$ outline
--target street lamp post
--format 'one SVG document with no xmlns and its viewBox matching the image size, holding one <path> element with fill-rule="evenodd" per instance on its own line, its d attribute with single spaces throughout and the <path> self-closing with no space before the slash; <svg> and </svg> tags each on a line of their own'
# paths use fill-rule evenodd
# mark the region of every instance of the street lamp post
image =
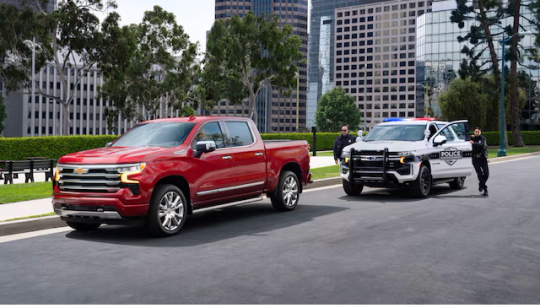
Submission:
<svg viewBox="0 0 540 305">
<path fill-rule="evenodd" d="M 497 152 L 497 157 L 507 156 L 507 153 L 505 149 L 504 134 L 506 129 L 505 120 L 505 104 L 504 106 L 505 98 L 504 92 L 505 78 L 505 44 L 509 41 L 516 35 L 521 33 L 518 32 L 505 39 L 503 32 L 503 38 L 499 41 L 502 45 L 502 56 L 501 71 L 502 69 L 501 76 L 501 95 L 500 118 L 500 135 L 499 139 L 500 143 L 499 149 Z M 520 34 L 526 34 L 528 35 L 532 33 L 526 31 Z"/>
<path fill-rule="evenodd" d="M 298 72 L 295 72 L 295 77 L 297 80 L 297 92 L 296 113 L 296 132 L 299 132 L 299 83 L 300 77 Z"/>
</svg>

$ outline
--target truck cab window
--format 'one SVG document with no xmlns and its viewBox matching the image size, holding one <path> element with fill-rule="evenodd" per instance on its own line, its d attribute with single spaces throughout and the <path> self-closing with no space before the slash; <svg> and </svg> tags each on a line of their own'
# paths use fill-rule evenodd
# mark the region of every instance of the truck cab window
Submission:
<svg viewBox="0 0 540 305">
<path fill-rule="evenodd" d="M 254 140 L 252 135 L 251 130 L 247 122 L 226 121 L 225 123 L 227 127 L 229 133 L 228 138 L 228 146 L 233 147 L 250 145 L 254 143 Z"/>
<path fill-rule="evenodd" d="M 199 129 L 195 138 L 192 144 L 192 148 L 196 150 L 196 143 L 199 141 L 214 141 L 216 144 L 216 148 L 223 148 L 225 147 L 223 134 L 219 125 L 217 122 L 212 122 L 204 125 Z"/>
</svg>

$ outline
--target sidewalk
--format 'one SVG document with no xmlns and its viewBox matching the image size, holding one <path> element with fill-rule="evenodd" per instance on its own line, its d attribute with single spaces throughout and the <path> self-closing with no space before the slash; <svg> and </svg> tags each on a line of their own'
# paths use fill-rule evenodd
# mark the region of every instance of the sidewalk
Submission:
<svg viewBox="0 0 540 305">
<path fill-rule="evenodd" d="M 26 201 L 12 203 L 0 204 L 0 222 L 9 219 L 45 214 L 54 212 L 52 207 L 51 198 L 44 198 L 46 199 L 41 199 Z M 335 165 L 335 162 L 332 156 L 316 156 L 311 158 L 311 168 L 323 167 L 328 166 Z M 41 182 L 45 181 L 45 174 L 40 173 L 35 175 L 35 182 Z M 24 174 L 21 174 L 18 179 L 14 179 L 14 183 L 24 183 Z"/>
</svg>

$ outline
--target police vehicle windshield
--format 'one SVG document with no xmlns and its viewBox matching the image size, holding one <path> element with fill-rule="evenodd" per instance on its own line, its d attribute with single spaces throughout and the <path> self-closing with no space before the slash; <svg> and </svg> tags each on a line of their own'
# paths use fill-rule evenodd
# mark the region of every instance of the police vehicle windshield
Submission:
<svg viewBox="0 0 540 305">
<path fill-rule="evenodd" d="M 364 139 L 365 142 L 374 141 L 421 141 L 424 139 L 425 135 L 424 136 L 425 125 L 378 125 L 372 129 Z"/>
</svg>

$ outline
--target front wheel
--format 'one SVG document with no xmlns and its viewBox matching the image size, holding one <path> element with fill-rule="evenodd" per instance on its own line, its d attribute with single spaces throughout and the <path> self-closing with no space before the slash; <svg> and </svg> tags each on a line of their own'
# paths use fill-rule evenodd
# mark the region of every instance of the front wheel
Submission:
<svg viewBox="0 0 540 305">
<path fill-rule="evenodd" d="M 299 200 L 300 192 L 300 186 L 299 181 L 297 177 L 293 172 L 289 171 L 284 171 L 280 176 L 278 184 L 275 191 L 269 195 L 273 206 L 276 210 L 281 211 L 290 211 L 294 209 L 297 205 Z"/>
<path fill-rule="evenodd" d="M 413 196 L 420 198 L 424 198 L 428 196 L 431 190 L 431 176 L 430 171 L 428 167 L 424 165 L 421 165 L 419 172 L 418 178 L 412 183 L 412 192 Z"/>
<path fill-rule="evenodd" d="M 92 231 L 98 229 L 101 224 L 102 223 L 86 223 L 74 222 L 66 221 L 67 224 L 72 228 L 78 231 Z"/>
<path fill-rule="evenodd" d="M 177 234 L 183 226 L 186 220 L 188 207 L 187 205 L 187 201 L 182 191 L 176 185 L 165 184 L 167 185 L 161 185 L 154 190 L 154 194 L 151 201 L 147 222 L 147 228 L 154 236 L 171 236 Z"/>
<path fill-rule="evenodd" d="M 458 190 L 463 189 L 464 185 L 465 177 L 458 177 L 460 178 L 455 178 L 454 181 L 450 182 L 449 184 L 451 189 Z"/>
<path fill-rule="evenodd" d="M 348 181 L 349 180 L 342 179 L 342 182 L 343 188 L 345 192 L 348 196 L 356 196 L 360 195 L 363 189 L 363 185 L 357 185 Z"/>
</svg>

